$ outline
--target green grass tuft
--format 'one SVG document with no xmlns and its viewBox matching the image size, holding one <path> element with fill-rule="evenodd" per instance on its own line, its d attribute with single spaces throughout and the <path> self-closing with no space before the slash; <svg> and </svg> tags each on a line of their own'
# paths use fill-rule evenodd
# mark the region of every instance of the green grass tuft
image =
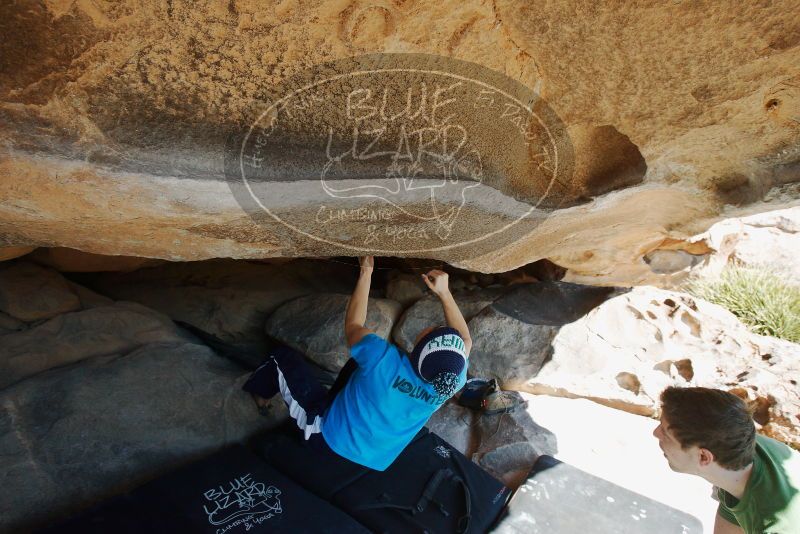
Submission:
<svg viewBox="0 0 800 534">
<path fill-rule="evenodd" d="M 772 336 L 794 342 L 800 342 L 800 287 L 786 283 L 780 275 L 766 268 L 760 269 L 730 266 L 723 271 L 718 279 L 696 278 L 687 284 L 686 289 L 690 294 L 721 306 L 729 310 L 758 334 Z"/>
</svg>

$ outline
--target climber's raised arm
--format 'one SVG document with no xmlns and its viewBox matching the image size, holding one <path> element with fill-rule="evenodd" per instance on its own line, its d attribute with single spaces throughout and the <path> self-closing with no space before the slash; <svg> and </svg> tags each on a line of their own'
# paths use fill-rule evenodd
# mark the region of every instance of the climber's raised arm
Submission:
<svg viewBox="0 0 800 534">
<path fill-rule="evenodd" d="M 360 341 L 362 337 L 372 332 L 365 326 L 371 278 L 374 265 L 374 260 L 372 256 L 360 257 L 360 271 L 359 278 L 353 293 L 348 303 L 345 318 L 345 334 L 347 346 L 351 347 Z"/>
<path fill-rule="evenodd" d="M 442 305 L 447 325 L 457 330 L 463 339 L 465 346 L 465 354 L 468 355 L 472 346 L 472 342 L 466 322 L 448 287 L 449 275 L 443 271 L 439 270 L 434 270 L 422 275 L 423 279 L 428 287 L 439 297 Z"/>
</svg>

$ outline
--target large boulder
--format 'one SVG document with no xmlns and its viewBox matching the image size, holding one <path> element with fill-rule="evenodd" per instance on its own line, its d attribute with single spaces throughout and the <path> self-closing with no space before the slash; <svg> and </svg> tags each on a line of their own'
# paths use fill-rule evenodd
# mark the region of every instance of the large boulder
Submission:
<svg viewBox="0 0 800 534">
<path fill-rule="evenodd" d="M 679 2 L 628 4 L 571 0 L 535 4 L 524 0 L 361 3 L 348 2 L 297 7 L 291 2 L 266 10 L 256 2 L 159 3 L 123 2 L 7 2 L 2 5 L 4 75 L 0 81 L 0 232 L 3 246 L 63 246 L 94 253 L 189 261 L 217 257 L 247 258 L 351 255 L 380 250 L 387 255 L 428 257 L 482 272 L 503 272 L 544 257 L 600 284 L 622 284 L 651 271 L 643 256 L 708 228 L 717 218 L 797 204 L 797 131 L 799 42 L 795 0 L 765 3 L 739 2 L 726 6 L 723 18 L 716 3 Z M 420 76 L 435 72 L 485 84 L 511 88 L 519 103 L 503 101 L 499 90 L 441 99 L 438 117 L 455 127 L 479 121 L 467 140 L 482 150 L 451 163 L 442 158 L 447 175 L 420 188 L 414 165 L 373 165 L 367 139 L 351 144 L 353 160 L 326 190 L 322 177 L 329 129 L 353 132 L 346 91 L 321 91 L 291 104 L 269 153 L 250 162 L 274 178 L 264 198 L 275 213 L 241 206 L 224 180 L 228 134 L 248 130 L 268 106 L 287 79 L 307 80 L 306 67 L 366 54 L 382 67 L 394 67 L 416 52 L 429 60 L 380 108 L 380 89 L 360 85 L 354 90 L 371 93 L 372 102 L 356 101 L 357 109 L 392 116 L 403 111 L 408 88 L 416 91 L 408 104 L 437 103 L 433 93 L 419 98 Z M 409 196 L 386 202 L 390 189 L 380 184 L 362 194 L 347 180 L 384 175 L 395 172 Z M 464 203 L 460 189 L 443 201 L 415 193 L 456 182 L 466 170 L 470 179 L 483 178 Z M 416 240 L 419 227 L 434 228 L 414 210 L 432 205 L 458 240 L 431 232 Z M 537 138 L 539 121 L 549 117 L 561 124 L 552 144 L 529 146 L 522 139 Z M 554 176 L 549 182 L 528 179 L 537 172 Z M 405 59 L 381 60 L 398 50 Z M 381 124 L 370 123 L 360 131 L 377 131 Z M 419 112 L 413 116 L 433 122 L 431 114 Z"/>
<path fill-rule="evenodd" d="M 67 282 L 70 288 L 78 297 L 81 305 L 81 309 L 87 309 L 102 306 L 114 305 L 114 300 L 98 293 L 80 284 L 67 280 Z"/>
<path fill-rule="evenodd" d="M 406 308 L 427 294 L 428 289 L 420 274 L 404 273 L 391 273 L 390 278 L 387 283 L 386 290 L 386 298 L 399 302 Z"/>
<path fill-rule="evenodd" d="M 168 317 L 136 303 L 118 302 L 112 305 L 61 314 L 39 325 L 20 332 L 5 335 L 0 344 L 0 389 L 48 369 L 72 363 L 96 356 L 114 354 L 125 354 L 146 344 L 185 341 L 191 338 L 178 329 Z"/>
<path fill-rule="evenodd" d="M 72 290 L 65 279 L 56 271 L 24 261 L 18 261 L 0 265 L 0 311 L 26 322 L 51 318 L 59 314 L 80 309 L 81 305 L 80 299 Z"/>
<path fill-rule="evenodd" d="M 27 327 L 26 323 L 7 314 L 0 312 L 0 335 L 4 335 L 10 333 L 18 332 L 25 329 Z"/>
<path fill-rule="evenodd" d="M 756 409 L 755 418 L 763 433 L 800 447 L 800 388 L 795 377 L 800 376 L 800 345 L 751 333 L 734 315 L 721 307 L 685 294 L 648 287 L 640 287 L 610 299 L 574 322 L 563 326 L 552 341 L 552 356 L 537 374 L 529 376 L 518 388 L 534 393 L 587 398 L 617 408 L 644 415 L 656 415 L 660 393 L 667 386 L 704 386 L 732 391 L 751 401 Z"/>
<path fill-rule="evenodd" d="M 473 460 L 508 486 L 514 488 L 518 487 L 527 476 L 540 455 L 556 455 L 558 451 L 556 439 L 552 432 L 536 423 L 526 408 L 527 403 L 518 392 L 504 392 L 500 394 L 503 402 L 492 404 L 494 410 L 507 410 L 491 414 L 482 413 L 477 416 L 477 445 L 471 456 Z"/>
<path fill-rule="evenodd" d="M 800 260 L 797 255 L 800 250 L 800 206 L 789 209 L 773 211 L 742 218 L 725 220 L 709 228 L 708 237 L 715 243 L 726 243 L 728 247 L 721 246 L 715 247 L 719 256 L 717 263 L 733 263 L 758 269 L 766 265 L 780 273 L 786 280 L 795 285 L 800 285 Z"/>
<path fill-rule="evenodd" d="M 76 277 L 97 291 L 114 299 L 135 301 L 166 314 L 172 319 L 186 322 L 229 342 L 248 348 L 260 350 L 267 346 L 263 329 L 266 318 L 282 304 L 295 298 L 317 292 L 348 293 L 352 291 L 356 280 L 357 266 L 328 261 L 296 260 L 287 263 L 273 264 L 224 260 L 184 263 L 170 263 L 126 273 L 90 274 Z"/>
<path fill-rule="evenodd" d="M 477 411 L 460 405 L 454 399 L 446 403 L 432 415 L 426 426 L 444 439 L 456 449 L 512 488 L 516 488 L 527 475 L 538 457 L 543 454 L 555 455 L 558 451 L 556 440 L 552 433 L 535 422 L 527 408 L 527 402 L 519 392 L 506 391 L 492 396 L 488 410 Z"/>
<path fill-rule="evenodd" d="M 5 261 L 9 260 L 26 255 L 35 250 L 37 247 L 0 247 L 0 261 Z"/>
<path fill-rule="evenodd" d="M 52 268 L 62 272 L 73 272 L 132 271 L 143 267 L 152 266 L 164 263 L 164 260 L 116 255 L 106 255 L 94 254 L 64 247 L 53 247 L 49 248 L 41 247 L 30 254 L 26 259 Z"/>
<path fill-rule="evenodd" d="M 688 238 L 666 240 L 660 247 L 645 254 L 642 258 L 648 268 L 635 278 L 624 272 L 619 274 L 620 279 L 635 285 L 651 285 L 667 289 L 680 289 L 683 284 L 693 277 L 716 278 L 729 264 L 760 269 L 765 268 L 773 271 L 789 283 L 800 285 L 800 265 L 796 251 L 800 249 L 800 206 L 739 217 L 734 217 L 717 222 L 706 231 Z M 573 282 L 593 283 L 594 276 L 570 272 L 565 279 Z"/>
<path fill-rule="evenodd" d="M 455 400 L 450 400 L 441 406 L 431 417 L 427 422 L 425 426 L 448 442 L 452 447 L 469 458 L 476 445 L 475 424 L 476 412 L 469 408 L 459 405 Z"/>
<path fill-rule="evenodd" d="M 0 531 L 26 531 L 50 522 L 112 495 L 132 488 L 158 475 L 277 423 L 258 415 L 250 398 L 239 389 L 244 378 L 242 369 L 212 353 L 207 347 L 185 342 L 165 342 L 146 345 L 126 354 L 114 354 L 86 359 L 79 363 L 38 374 L 0 392 L 0 482 L 8 491 L 0 492 Z"/>
<path fill-rule="evenodd" d="M 470 359 L 470 373 L 477 377 L 496 378 L 504 389 L 521 389 L 529 379 L 537 374 L 552 351 L 551 344 L 560 328 L 580 318 L 612 295 L 616 290 L 612 288 L 584 286 L 562 282 L 542 282 L 515 285 L 506 293 L 471 319 L 468 324 L 473 343 Z"/>
<path fill-rule="evenodd" d="M 417 301 L 403 313 L 392 332 L 392 338 L 405 352 L 410 352 L 417 336 L 422 330 L 430 326 L 445 325 L 446 321 L 440 299 L 434 295 L 429 295 Z M 464 318 L 468 321 L 479 312 L 489 305 L 503 293 L 503 288 L 486 288 L 467 292 L 454 292 L 454 298 Z"/>
<path fill-rule="evenodd" d="M 295 299 L 283 305 L 272 314 L 266 323 L 265 329 L 268 334 L 305 354 L 308 358 L 321 367 L 330 371 L 338 371 L 350 357 L 344 333 L 346 309 L 350 297 L 346 295 L 332 294 L 316 294 Z M 388 299 L 369 298 L 365 326 L 381 337 L 388 339 L 391 329 L 401 312 L 402 304 Z"/>
<path fill-rule="evenodd" d="M 727 219 L 713 225 L 707 232 L 691 238 L 688 242 L 693 246 L 707 246 L 711 252 L 705 256 L 700 264 L 691 270 L 691 274 L 709 277 L 718 276 L 725 267 L 731 264 L 759 269 L 766 268 L 773 270 L 786 281 L 795 285 L 800 285 L 800 263 L 797 252 L 800 248 L 800 207 L 773 211 L 740 218 Z"/>
</svg>

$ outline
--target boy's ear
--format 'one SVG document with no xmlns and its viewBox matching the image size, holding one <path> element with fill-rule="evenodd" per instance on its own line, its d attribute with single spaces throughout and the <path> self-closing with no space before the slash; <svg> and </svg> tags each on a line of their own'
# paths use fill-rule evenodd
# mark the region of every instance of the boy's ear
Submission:
<svg viewBox="0 0 800 534">
<path fill-rule="evenodd" d="M 715 459 L 713 453 L 707 449 L 703 448 L 699 448 L 699 461 L 701 466 L 706 467 L 710 465 Z"/>
</svg>

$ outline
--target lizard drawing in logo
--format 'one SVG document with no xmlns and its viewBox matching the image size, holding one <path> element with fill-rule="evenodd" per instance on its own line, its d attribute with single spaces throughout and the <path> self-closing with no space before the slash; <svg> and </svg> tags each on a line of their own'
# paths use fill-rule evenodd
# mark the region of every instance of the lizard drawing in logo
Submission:
<svg viewBox="0 0 800 534">
<path fill-rule="evenodd" d="M 375 198 L 389 204 L 412 220 L 419 222 L 434 222 L 436 235 L 442 240 L 447 239 L 460 212 L 466 204 L 468 190 L 477 187 L 484 177 L 480 153 L 469 145 L 467 131 L 462 125 L 454 124 L 408 128 L 402 124 L 397 127 L 380 126 L 368 129 L 358 125 L 350 132 L 352 140 L 335 139 L 333 127 L 329 129 L 326 150 L 326 162 L 321 173 L 322 188 L 333 198 Z M 342 182 L 353 175 L 354 168 L 371 170 L 366 178 L 359 178 L 358 185 Z M 346 148 L 343 152 L 336 149 L 344 144 Z"/>
<path fill-rule="evenodd" d="M 203 495 L 209 502 L 203 506 L 210 524 L 219 526 L 227 524 L 238 519 L 245 521 L 256 516 L 264 515 L 269 517 L 282 512 L 280 498 L 281 492 L 277 487 L 252 480 L 249 473 L 230 481 L 227 486 L 221 486 L 207 490 Z"/>
</svg>

